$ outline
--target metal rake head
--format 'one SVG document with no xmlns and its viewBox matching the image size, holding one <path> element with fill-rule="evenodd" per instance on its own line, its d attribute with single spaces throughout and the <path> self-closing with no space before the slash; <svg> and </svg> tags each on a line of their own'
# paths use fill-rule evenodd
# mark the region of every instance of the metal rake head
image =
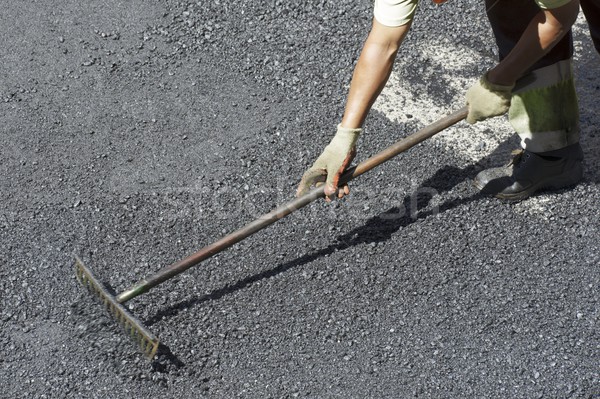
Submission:
<svg viewBox="0 0 600 399">
<path fill-rule="evenodd" d="M 103 285 L 83 263 L 78 257 L 75 257 L 75 272 L 79 282 L 98 297 L 104 305 L 130 336 L 139 346 L 148 359 L 152 359 L 156 353 L 159 345 L 159 339 L 144 327 L 140 321 L 136 318 L 121 304 L 116 299 L 113 295 L 106 290 Z"/>
</svg>

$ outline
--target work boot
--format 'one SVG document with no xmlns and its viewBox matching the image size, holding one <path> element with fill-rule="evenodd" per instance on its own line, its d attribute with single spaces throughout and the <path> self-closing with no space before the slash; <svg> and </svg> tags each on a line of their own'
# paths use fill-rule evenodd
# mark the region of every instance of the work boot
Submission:
<svg viewBox="0 0 600 399">
<path fill-rule="evenodd" d="M 513 158 L 506 166 L 488 169 L 481 172 L 476 176 L 473 183 L 482 193 L 489 194 L 501 199 L 512 200 L 522 200 L 527 198 L 537 191 L 543 189 L 558 189 L 574 185 L 581 180 L 583 173 L 582 165 L 583 153 L 580 145 L 577 143 L 562 149 L 541 153 L 535 153 L 525 150 L 513 151 Z"/>
</svg>

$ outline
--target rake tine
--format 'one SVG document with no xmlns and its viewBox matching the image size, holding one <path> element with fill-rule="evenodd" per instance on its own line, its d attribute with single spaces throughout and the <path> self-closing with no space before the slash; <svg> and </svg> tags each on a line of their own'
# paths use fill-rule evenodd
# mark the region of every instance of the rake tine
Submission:
<svg viewBox="0 0 600 399">
<path fill-rule="evenodd" d="M 114 296 L 110 294 L 78 257 L 75 257 L 75 271 L 79 282 L 98 297 L 105 307 L 122 326 L 132 340 L 136 342 L 147 358 L 152 359 L 156 353 L 159 345 L 159 339 L 143 326 L 141 322 L 130 313 L 124 306 L 117 302 Z"/>
</svg>

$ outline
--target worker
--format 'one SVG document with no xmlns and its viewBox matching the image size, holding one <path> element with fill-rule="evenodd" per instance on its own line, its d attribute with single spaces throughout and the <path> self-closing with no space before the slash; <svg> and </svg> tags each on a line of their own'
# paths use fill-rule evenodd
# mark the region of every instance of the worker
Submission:
<svg viewBox="0 0 600 399">
<path fill-rule="evenodd" d="M 467 122 L 471 124 L 508 113 L 509 121 L 521 140 L 521 148 L 506 166 L 483 170 L 474 178 L 474 185 L 483 192 L 507 200 L 519 200 L 527 198 L 540 189 L 557 189 L 574 185 L 581 180 L 583 155 L 579 140 L 579 119 L 577 98 L 574 85 L 572 61 L 573 51 L 571 28 L 579 13 L 580 2 L 588 23 L 595 46 L 600 52 L 600 0 L 485 0 L 486 10 L 499 51 L 499 62 L 482 76 L 465 94 L 468 108 Z M 375 0 L 372 28 L 365 42 L 353 74 L 344 113 L 334 137 L 314 163 L 304 174 L 297 191 L 298 196 L 304 194 L 314 185 L 325 184 L 326 199 L 341 198 L 350 192 L 347 184 L 339 185 L 339 177 L 356 156 L 356 144 L 368 113 L 390 76 L 398 50 L 408 32 L 419 0 Z M 433 0 L 439 4 L 445 0 Z"/>
</svg>

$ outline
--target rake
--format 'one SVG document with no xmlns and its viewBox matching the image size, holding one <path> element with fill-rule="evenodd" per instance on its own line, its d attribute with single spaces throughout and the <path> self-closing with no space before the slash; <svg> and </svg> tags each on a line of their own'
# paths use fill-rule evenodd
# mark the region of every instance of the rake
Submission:
<svg viewBox="0 0 600 399">
<path fill-rule="evenodd" d="M 311 190 L 306 194 L 288 202 L 265 214 L 238 230 L 203 248 L 191 255 L 171 265 L 167 266 L 117 295 L 113 295 L 106 289 L 104 285 L 79 258 L 75 257 L 75 269 L 78 280 L 91 292 L 97 295 L 105 306 L 130 335 L 133 340 L 137 342 L 142 352 L 150 359 L 154 357 L 159 346 L 159 339 L 144 327 L 142 323 L 123 306 L 124 303 L 148 291 L 152 288 L 194 266 L 237 243 L 314 201 L 325 196 L 324 187 L 320 186 Z M 431 124 L 399 141 L 356 166 L 347 170 L 340 178 L 340 184 L 346 183 L 374 168 L 460 121 L 465 118 L 468 112 L 467 107 L 463 108 Z"/>
</svg>

